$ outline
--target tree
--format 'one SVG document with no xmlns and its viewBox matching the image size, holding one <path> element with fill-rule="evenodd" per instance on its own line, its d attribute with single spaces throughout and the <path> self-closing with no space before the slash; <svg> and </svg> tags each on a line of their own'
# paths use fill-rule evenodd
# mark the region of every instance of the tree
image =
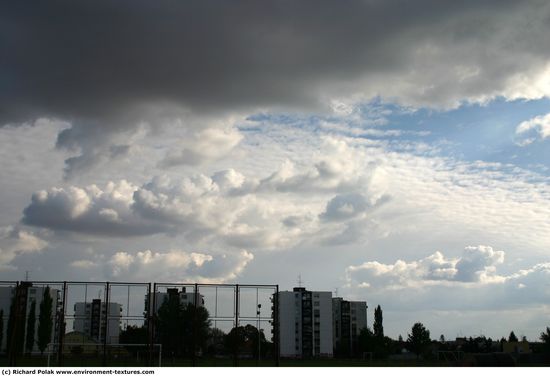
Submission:
<svg viewBox="0 0 550 376">
<path fill-rule="evenodd" d="M 147 331 L 147 327 L 143 326 L 132 325 L 128 325 L 125 329 L 120 332 L 119 339 L 119 344 L 146 344 L 148 341 Z M 139 347 L 133 346 L 125 346 L 126 350 L 134 355 L 140 351 Z"/>
<path fill-rule="evenodd" d="M 409 350 L 413 352 L 418 356 L 423 353 L 426 349 L 431 343 L 430 334 L 429 330 L 426 329 L 422 323 L 418 322 L 413 325 L 411 332 L 408 336 L 408 346 Z"/>
<path fill-rule="evenodd" d="M 441 334 L 439 340 L 441 343 L 445 343 L 446 342 L 445 337 L 443 334 Z"/>
<path fill-rule="evenodd" d="M 206 348 L 206 344 L 210 323 L 208 311 L 203 306 L 196 307 L 192 304 L 183 305 L 180 301 L 179 296 L 174 294 L 165 299 L 158 312 L 158 338 L 163 346 L 163 352 L 165 351 L 173 356 L 191 355 L 200 349 Z"/>
<path fill-rule="evenodd" d="M 206 348 L 208 338 L 210 323 L 208 310 L 201 306 L 196 307 L 194 304 L 189 303 L 182 306 L 183 332 L 183 346 L 185 354 L 190 355 L 198 351 Z M 195 347 L 193 349 L 193 342 Z"/>
<path fill-rule="evenodd" d="M 10 310 L 8 319 L 7 330 L 7 334 L 6 345 L 7 351 L 16 355 L 21 353 L 23 349 L 24 339 L 24 327 L 25 321 L 19 317 L 20 315 L 17 308 L 17 297 L 19 293 L 18 286 L 11 300 Z"/>
<path fill-rule="evenodd" d="M 224 339 L 226 335 L 221 329 L 215 327 L 209 329 L 207 344 L 207 352 L 211 355 L 222 354 L 224 347 Z"/>
<path fill-rule="evenodd" d="M 53 311 L 53 301 L 50 294 L 50 289 L 48 285 L 44 290 L 43 296 L 42 300 L 40 304 L 38 326 L 38 332 L 37 345 L 42 355 L 48 345 L 51 341 L 52 337 L 53 321 L 52 315 Z"/>
<path fill-rule="evenodd" d="M 170 294 L 164 300 L 158 311 L 158 323 L 157 327 L 158 331 L 158 340 L 162 345 L 163 352 L 173 356 L 178 355 L 181 349 L 180 345 L 182 341 L 183 333 L 181 311 L 181 306 L 179 296 Z"/>
<path fill-rule="evenodd" d="M 508 342 L 518 342 L 518 338 L 517 337 L 513 331 L 511 331 L 508 339 Z"/>
<path fill-rule="evenodd" d="M 0 310 L 0 353 L 2 349 L 3 334 L 4 324 L 4 311 L 2 310 Z"/>
<path fill-rule="evenodd" d="M 148 342 L 147 335 L 147 329 L 145 326 L 129 325 L 125 329 L 120 332 L 119 339 L 119 344 L 144 344 Z"/>
<path fill-rule="evenodd" d="M 30 307 L 29 312 L 27 319 L 26 331 L 25 348 L 26 352 L 30 354 L 34 346 L 35 338 L 36 313 L 36 301 L 33 300 Z"/>
<path fill-rule="evenodd" d="M 237 359 L 239 353 L 243 350 L 246 340 L 246 332 L 244 327 L 240 326 L 235 327 L 226 335 L 224 340 L 225 348 L 228 349 L 235 359 Z"/>
<path fill-rule="evenodd" d="M 383 318 L 382 311 L 380 305 L 379 305 L 375 308 L 374 315 L 374 322 L 373 326 L 374 336 L 378 338 L 383 338 L 384 336 L 383 323 Z"/>
<path fill-rule="evenodd" d="M 539 339 L 540 337 L 540 339 L 543 343 L 546 350 L 546 351 L 550 351 L 550 328 L 548 327 L 546 327 L 546 331 L 541 332 Z"/>
</svg>

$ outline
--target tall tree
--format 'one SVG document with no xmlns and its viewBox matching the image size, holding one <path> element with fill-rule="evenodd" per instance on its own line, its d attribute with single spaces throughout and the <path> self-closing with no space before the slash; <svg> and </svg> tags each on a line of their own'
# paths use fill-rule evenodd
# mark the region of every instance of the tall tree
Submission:
<svg viewBox="0 0 550 376">
<path fill-rule="evenodd" d="M 182 329 L 181 306 L 179 296 L 170 293 L 164 300 L 158 311 L 158 322 L 157 326 L 158 332 L 158 339 L 162 345 L 163 352 L 172 356 L 180 355 L 179 354 L 181 350 L 182 335 L 183 329 Z"/>
<path fill-rule="evenodd" d="M 208 336 L 208 330 L 210 325 L 209 314 L 205 308 L 200 306 L 196 307 L 192 304 L 182 305 L 178 295 L 174 294 L 166 298 L 158 311 L 158 337 L 163 346 L 163 352 L 165 351 L 173 356 L 190 355 L 200 349 L 205 349 Z"/>
<path fill-rule="evenodd" d="M 2 350 L 3 335 L 4 325 L 4 311 L 2 310 L 0 310 L 0 353 Z"/>
<path fill-rule="evenodd" d="M 408 336 L 408 346 L 409 350 L 413 352 L 418 356 L 423 353 L 431 342 L 429 329 L 428 331 L 422 323 L 418 322 L 413 325 L 411 332 Z"/>
<path fill-rule="evenodd" d="M 37 301 L 33 300 L 30 307 L 29 312 L 27 319 L 26 332 L 25 349 L 27 353 L 31 353 L 34 346 L 35 340 L 35 336 L 36 314 L 36 302 Z"/>
<path fill-rule="evenodd" d="M 206 349 L 210 325 L 209 314 L 206 308 L 200 306 L 196 307 L 194 304 L 188 303 L 187 305 L 183 305 L 182 309 L 183 329 L 183 349 L 186 354 L 191 355 L 199 350 Z M 193 349 L 193 342 L 195 347 Z"/>
<path fill-rule="evenodd" d="M 508 342 L 518 342 L 518 338 L 517 337 L 513 331 L 511 331 L 508 339 Z"/>
<path fill-rule="evenodd" d="M 16 356 L 21 353 L 23 349 L 24 339 L 24 326 L 25 322 L 24 317 L 20 318 L 21 314 L 18 310 L 17 303 L 18 289 L 21 287 L 17 287 L 15 293 L 12 297 L 7 327 L 7 334 L 6 345 L 7 351 Z"/>
<path fill-rule="evenodd" d="M 374 336 L 378 338 L 384 338 L 383 319 L 382 311 L 380 305 L 379 305 L 375 308 L 374 315 L 374 321 L 373 326 Z"/>
<path fill-rule="evenodd" d="M 53 310 L 53 299 L 51 298 L 49 285 L 44 290 L 43 297 L 40 306 L 39 313 L 37 345 L 42 355 L 52 338 L 53 320 L 52 316 Z"/>
<path fill-rule="evenodd" d="M 539 339 L 544 343 L 544 345 L 546 351 L 550 351 L 550 328 L 548 327 L 546 327 L 546 331 L 541 332 Z"/>
</svg>

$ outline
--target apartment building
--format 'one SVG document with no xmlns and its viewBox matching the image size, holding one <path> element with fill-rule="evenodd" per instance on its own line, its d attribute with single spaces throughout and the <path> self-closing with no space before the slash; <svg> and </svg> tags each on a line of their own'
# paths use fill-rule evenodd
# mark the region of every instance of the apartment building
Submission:
<svg viewBox="0 0 550 376">
<path fill-rule="evenodd" d="M 278 293 L 278 307 L 280 356 L 285 357 L 301 358 L 318 357 L 332 357 L 333 353 L 332 324 L 332 292 L 309 291 L 302 287 L 297 287 L 290 291 L 283 291 Z"/>
<path fill-rule="evenodd" d="M 350 356 L 354 354 L 358 345 L 358 337 L 361 330 L 367 327 L 367 301 L 347 301 L 340 297 L 332 298 L 333 334 L 333 339 L 334 353 L 341 356 Z"/>
<path fill-rule="evenodd" d="M 101 343 L 106 339 L 107 344 L 118 344 L 119 340 L 122 308 L 121 304 L 114 302 L 110 302 L 107 304 L 99 299 L 94 299 L 90 302 L 78 302 L 74 304 L 74 316 L 73 331 L 84 333 L 88 338 Z"/>
</svg>

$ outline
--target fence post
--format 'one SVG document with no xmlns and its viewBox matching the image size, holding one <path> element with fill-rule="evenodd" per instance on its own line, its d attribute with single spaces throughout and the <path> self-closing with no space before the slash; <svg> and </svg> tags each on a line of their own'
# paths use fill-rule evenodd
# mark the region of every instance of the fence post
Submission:
<svg viewBox="0 0 550 376">
<path fill-rule="evenodd" d="M 107 365 L 107 342 L 109 322 L 109 303 L 110 283 L 106 281 L 105 286 L 105 328 L 103 338 L 103 359 L 102 363 L 104 367 Z M 100 305 L 100 311 L 101 309 L 101 303 Z M 100 334 L 101 332 L 101 326 L 100 328 Z"/>
<path fill-rule="evenodd" d="M 147 295 L 145 300 L 147 303 L 145 308 L 146 316 L 147 329 L 148 343 L 148 366 L 153 366 L 153 339 L 152 330 L 151 307 L 152 300 L 151 291 L 151 284 L 149 281 L 147 288 Z"/>
<path fill-rule="evenodd" d="M 63 360 L 63 346 L 65 327 L 65 316 L 66 308 L 67 286 L 67 282 L 65 281 L 63 282 L 62 303 L 61 310 L 59 313 L 58 322 L 59 320 L 58 327 L 58 336 L 57 343 L 58 341 L 57 358 L 58 366 L 62 366 Z"/>
<path fill-rule="evenodd" d="M 237 329 L 239 325 L 239 293 L 240 291 L 239 284 L 236 284 L 235 287 L 235 334 L 237 334 Z M 239 347 L 237 346 L 235 354 L 234 365 L 237 366 L 239 365 Z"/>
<path fill-rule="evenodd" d="M 276 364 L 277 368 L 280 364 L 280 337 L 279 314 L 279 285 L 276 285 L 276 292 L 273 303 L 274 305 L 274 341 Z"/>
</svg>

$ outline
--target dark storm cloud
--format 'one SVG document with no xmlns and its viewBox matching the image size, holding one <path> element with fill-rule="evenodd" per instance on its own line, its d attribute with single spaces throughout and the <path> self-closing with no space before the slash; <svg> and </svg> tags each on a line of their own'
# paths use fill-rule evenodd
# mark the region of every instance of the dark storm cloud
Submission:
<svg viewBox="0 0 550 376">
<path fill-rule="evenodd" d="M 209 1 L 93 1 L 3 2 L 0 10 L 1 58 L 0 120 L 2 124 L 32 120 L 37 117 L 53 117 L 73 121 L 89 120 L 90 127 L 127 125 L 154 113 L 155 106 L 204 112 L 248 109 L 258 106 L 313 106 L 327 94 L 365 91 L 371 94 L 385 94 L 378 87 L 357 87 L 356 79 L 365 78 L 368 86 L 370 77 L 388 74 L 400 74 L 414 67 L 413 55 L 426 43 L 439 50 L 462 45 L 463 61 L 480 68 L 492 80 L 530 68 L 548 55 L 549 43 L 542 38 L 548 28 L 548 9 L 544 2 L 484 1 L 274 1 L 270 2 L 248 1 L 217 2 Z M 459 96 L 481 94 L 475 83 L 455 88 L 437 80 L 432 83 L 439 94 L 453 97 L 452 91 L 461 91 Z M 502 60 L 495 52 L 505 47 L 507 54 L 517 54 L 518 61 Z M 487 90 L 499 90 L 499 84 L 496 80 Z M 495 34 L 506 36 L 506 46 Z M 526 13 L 540 16 L 523 20 Z M 439 55 L 439 64 L 446 61 Z M 482 79 L 481 84 L 491 83 Z"/>
<path fill-rule="evenodd" d="M 550 4 L 544 1 L 443 1 L 435 0 L 405 1 L 231 1 L 96 1 L 1 2 L 0 12 L 0 126 L 34 121 L 38 118 L 60 119 L 71 126 L 59 134 L 57 147 L 79 153 L 65 160 L 65 176 L 70 177 L 121 155 L 112 151 L 131 150 L 127 141 L 140 123 L 155 127 L 162 124 L 173 124 L 193 130 L 211 128 L 218 118 L 268 109 L 318 111 L 327 109 L 334 98 L 365 100 L 378 96 L 408 105 L 441 108 L 455 107 L 464 102 L 483 102 L 496 97 L 533 99 L 550 95 L 548 83 L 550 53 Z M 205 158 L 186 149 L 170 151 L 161 165 L 198 164 Z"/>
</svg>

